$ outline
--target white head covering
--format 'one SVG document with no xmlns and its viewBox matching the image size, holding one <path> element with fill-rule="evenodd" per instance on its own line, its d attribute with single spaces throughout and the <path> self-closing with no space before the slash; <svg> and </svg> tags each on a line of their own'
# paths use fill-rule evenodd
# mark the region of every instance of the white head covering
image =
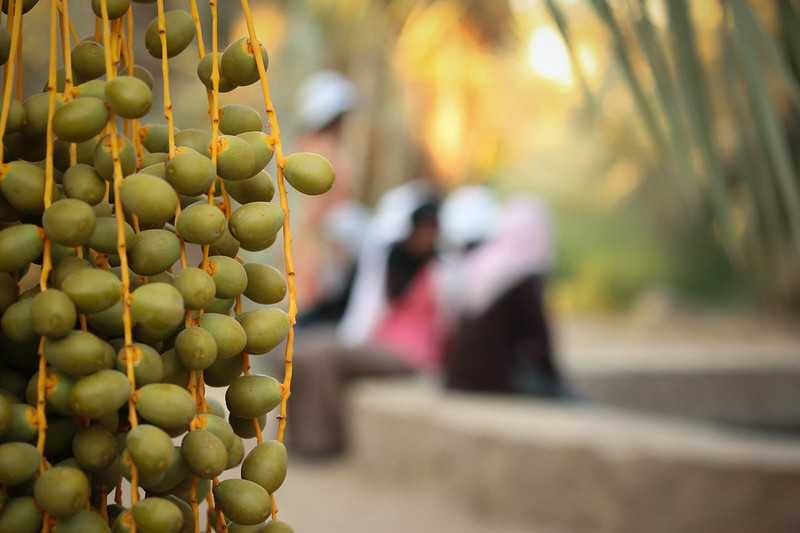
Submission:
<svg viewBox="0 0 800 533">
<path fill-rule="evenodd" d="M 482 185 L 467 185 L 459 188 L 448 195 L 441 205 L 439 218 L 442 237 L 445 243 L 461 248 L 469 244 L 483 241 L 489 236 L 496 218 L 498 209 L 498 203 L 492 189 Z"/>
<path fill-rule="evenodd" d="M 345 200 L 336 204 L 324 214 L 321 221 L 322 233 L 326 240 L 344 249 L 353 257 L 357 256 L 365 240 L 370 220 L 370 211 L 362 204 L 354 200 Z"/>
<path fill-rule="evenodd" d="M 542 200 L 532 195 L 513 197 L 501 209 L 488 240 L 465 257 L 461 272 L 460 307 L 464 313 L 477 314 L 485 310 L 509 289 L 525 277 L 532 274 L 545 274 L 552 266 L 555 257 L 552 245 L 550 210 Z"/>
<path fill-rule="evenodd" d="M 387 307 L 385 287 L 386 283 L 386 265 L 391 245 L 407 237 L 411 230 L 411 216 L 415 209 L 431 198 L 435 191 L 429 180 L 419 179 L 404 184 L 386 192 L 378 202 L 359 256 L 356 276 L 348 306 L 338 328 L 340 339 L 345 345 L 354 346 L 367 342 L 385 314 Z"/>
<path fill-rule="evenodd" d="M 323 70 L 311 75 L 303 81 L 298 90 L 298 117 L 302 128 L 307 131 L 316 131 L 327 125 L 334 119 L 341 114 L 352 109 L 356 101 L 356 90 L 353 84 L 340 73 L 332 70 Z"/>
</svg>

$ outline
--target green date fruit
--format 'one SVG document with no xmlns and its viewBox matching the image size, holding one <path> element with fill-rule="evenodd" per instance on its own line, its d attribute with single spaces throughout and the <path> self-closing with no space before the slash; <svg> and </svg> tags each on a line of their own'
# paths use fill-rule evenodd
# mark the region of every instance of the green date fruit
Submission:
<svg viewBox="0 0 800 533">
<path fill-rule="evenodd" d="M 243 374 L 243 361 L 241 357 L 229 357 L 227 358 L 218 358 L 214 363 L 204 370 L 203 374 L 205 383 L 210 386 L 217 387 L 227 387 L 238 377 Z"/>
<path fill-rule="evenodd" d="M 38 450 L 34 445 L 23 442 L 7 442 L 0 445 L 0 483 L 11 486 L 18 485 L 34 477 L 41 463 L 42 457 Z"/>
<path fill-rule="evenodd" d="M 126 14 L 130 5 L 132 0 L 107 0 L 107 11 L 109 19 L 116 19 Z M 101 0 L 91 0 L 91 6 L 93 11 L 99 19 L 102 15 L 102 7 Z"/>
<path fill-rule="evenodd" d="M 25 268 L 42 253 L 44 231 L 32 224 L 21 224 L 0 230 L 0 272 L 12 272 L 21 270 Z"/>
<path fill-rule="evenodd" d="M 153 276 L 167 270 L 179 259 L 181 247 L 180 241 L 174 233 L 163 229 L 148 229 L 136 234 L 128 243 L 129 261 L 129 266 L 135 273 L 145 276 Z"/>
<path fill-rule="evenodd" d="M 184 195 L 198 195 L 206 193 L 216 178 L 216 170 L 210 159 L 193 148 L 187 146 L 177 147 L 175 155 L 166 163 L 164 177 L 173 188 Z M 202 153 L 206 153 L 207 147 L 204 148 Z"/>
<path fill-rule="evenodd" d="M 40 214 L 44 212 L 44 200 L 46 175 L 44 169 L 34 164 L 23 161 L 14 161 L 5 168 L 5 173 L 0 185 L 0 191 L 7 201 L 17 210 L 26 214 Z M 54 187 L 51 200 L 57 199 L 58 190 Z"/>
<path fill-rule="evenodd" d="M 99 175 L 107 181 L 113 181 L 114 177 L 113 154 L 112 138 L 111 135 L 104 135 L 96 144 L 94 149 L 92 161 L 95 168 Z M 120 160 L 122 175 L 127 176 L 135 171 L 137 163 L 137 158 L 135 150 L 131 142 L 125 136 L 117 135 L 117 148 Z"/>
<path fill-rule="evenodd" d="M 108 254 L 116 254 L 118 250 L 118 219 L 111 217 L 98 217 L 96 220 L 94 233 L 88 243 L 91 248 L 100 252 Z M 134 229 L 126 222 L 122 220 L 123 229 L 123 233 L 126 242 L 130 242 L 134 236 Z"/>
<path fill-rule="evenodd" d="M 83 40 L 74 47 L 71 52 L 71 61 L 73 73 L 85 81 L 93 80 L 105 74 L 105 69 L 104 46 L 91 40 Z"/>
<path fill-rule="evenodd" d="M 101 132 L 109 120 L 109 112 L 103 100 L 93 97 L 83 97 L 69 101 L 58 109 L 53 118 L 53 132 L 61 139 L 68 142 L 82 142 L 93 138 Z"/>
<path fill-rule="evenodd" d="M 263 375 L 251 374 L 238 377 L 227 390 L 225 396 L 226 405 L 232 415 L 242 418 L 254 418 L 264 415 L 279 405 L 281 400 L 280 385 L 274 377 Z"/>
<path fill-rule="evenodd" d="M 246 86 L 258 81 L 259 77 L 255 56 L 255 51 L 248 37 L 243 37 L 230 44 L 224 51 L 220 62 L 221 74 L 227 81 L 237 86 Z M 259 42 L 259 46 L 265 71 L 268 68 L 269 60 L 267 52 L 263 45 Z"/>
<path fill-rule="evenodd" d="M 253 355 L 265 354 L 277 346 L 287 337 L 290 327 L 290 322 L 287 314 L 282 310 L 275 308 L 260 308 L 242 313 L 235 318 L 242 325 L 247 337 L 247 342 L 244 351 Z"/>
<path fill-rule="evenodd" d="M 116 362 L 116 368 L 119 372 L 126 373 L 129 354 L 132 356 L 135 382 L 139 387 L 147 384 L 160 382 L 164 374 L 164 364 L 160 354 L 152 347 L 146 344 L 134 342 L 127 350 L 123 347 L 118 352 Z"/>
<path fill-rule="evenodd" d="M 144 473 L 164 473 L 172 466 L 175 460 L 174 446 L 169 436 L 163 429 L 150 424 L 140 424 L 128 432 L 126 438 L 126 445 L 131 459 L 140 471 Z"/>
<path fill-rule="evenodd" d="M 153 424 L 167 430 L 186 428 L 194 417 L 196 409 L 195 400 L 185 388 L 172 384 L 161 383 L 146 385 L 140 389 L 140 394 L 137 404 L 137 410 L 139 414 Z"/>
<path fill-rule="evenodd" d="M 77 312 L 74 304 L 67 294 L 56 289 L 50 289 L 37 295 L 32 299 L 30 311 L 33 330 L 40 336 L 59 338 L 68 334 L 75 326 L 77 319 Z"/>
<path fill-rule="evenodd" d="M 79 313 L 97 313 L 109 308 L 119 300 L 121 295 L 121 288 L 119 279 L 110 272 L 98 269 L 84 268 L 71 273 L 61 284 L 61 289 L 72 301 Z"/>
<path fill-rule="evenodd" d="M 213 53 L 207 53 L 198 63 L 196 72 L 199 79 L 207 88 L 213 90 L 213 83 L 211 79 L 213 67 Z M 218 89 L 220 93 L 230 92 L 232 90 L 236 88 L 236 86 L 221 77 L 221 68 L 219 68 L 220 78 Z M 222 53 L 218 54 L 218 66 L 220 64 Z"/>
<path fill-rule="evenodd" d="M 169 183 L 163 179 L 149 174 L 138 173 L 128 176 L 123 180 L 120 190 L 120 197 L 126 211 L 135 214 L 139 219 L 140 224 L 151 225 L 161 225 L 173 219 L 178 205 L 178 200 L 176 195 Z"/>
<path fill-rule="evenodd" d="M 43 520 L 42 516 L 37 508 L 33 497 L 29 496 L 24 496 L 9 499 L 0 511 L 0 531 L 4 531 L 24 533 L 38 533 L 41 529 Z"/>
<path fill-rule="evenodd" d="M 104 519 L 96 512 L 86 509 L 82 509 L 72 516 L 65 519 L 59 520 L 53 529 L 53 533 L 108 533 L 109 527 Z"/>
<path fill-rule="evenodd" d="M 182 10 L 174 10 L 164 13 L 164 21 L 166 40 L 166 54 L 168 58 L 174 57 L 183 51 L 195 39 L 196 29 L 194 20 L 189 12 Z M 144 39 L 146 48 L 153 57 L 161 59 L 163 55 L 162 45 L 159 33 L 158 18 L 154 18 L 147 26 Z"/>
<path fill-rule="evenodd" d="M 39 475 L 34 486 L 34 497 L 36 504 L 48 514 L 59 519 L 66 519 L 78 513 L 83 507 L 89 496 L 89 484 L 86 475 L 78 469 L 60 466 L 55 466 Z"/>
<path fill-rule="evenodd" d="M 254 176 L 245 180 L 237 181 L 230 181 L 225 183 L 225 189 L 232 198 L 241 204 L 246 204 L 252 202 L 269 202 L 275 194 L 275 185 L 267 171 L 261 170 Z"/>
<path fill-rule="evenodd" d="M 216 256 L 209 256 L 209 264 L 212 272 L 212 278 L 216 286 L 216 291 L 215 296 L 222 299 L 235 298 L 243 292 L 247 285 L 247 275 L 245 270 L 241 263 L 227 256 Z"/>
<path fill-rule="evenodd" d="M 26 119 L 22 131 L 26 137 L 31 138 L 41 137 L 45 135 L 47 131 L 47 127 L 49 107 L 49 95 L 45 92 L 31 96 L 23 101 L 23 105 Z M 55 105 L 56 109 L 63 105 L 59 98 L 55 98 Z"/>
<path fill-rule="evenodd" d="M 294 533 L 293 528 L 286 522 L 281 520 L 275 519 L 268 522 L 264 528 L 259 533 Z"/>
<path fill-rule="evenodd" d="M 83 246 L 89 242 L 94 233 L 97 218 L 91 206 L 83 200 L 67 198 L 52 203 L 43 213 L 42 222 L 44 229 L 53 241 L 64 246 L 71 247 Z"/>
<path fill-rule="evenodd" d="M 103 369 L 85 376 L 76 381 L 70 392 L 70 404 L 73 410 L 77 415 L 95 419 L 101 419 L 114 413 L 127 402 L 132 387 L 125 374 L 112 369 Z"/>
<path fill-rule="evenodd" d="M 105 98 L 111 110 L 117 115 L 122 117 L 131 119 L 140 118 L 148 112 L 152 104 L 152 92 L 145 82 L 135 76 L 120 75 L 105 83 Z"/>
<path fill-rule="evenodd" d="M 93 166 L 86 164 L 76 164 L 68 168 L 64 173 L 62 180 L 64 191 L 67 197 L 81 200 L 92 206 L 96 205 L 104 199 L 106 190 L 106 183 L 95 170 Z"/>
<path fill-rule="evenodd" d="M 244 263 L 244 267 L 247 277 L 247 284 L 244 295 L 251 300 L 257 303 L 264 304 L 274 304 L 283 300 L 287 292 L 287 284 L 283 275 L 279 270 L 272 266 L 258 263 Z"/>
<path fill-rule="evenodd" d="M 189 206 L 181 212 L 177 219 L 176 227 L 180 234 L 186 242 L 202 245 L 215 243 L 224 233 L 225 227 L 227 222 L 224 214 L 216 205 L 200 202 Z"/>
<path fill-rule="evenodd" d="M 241 138 L 230 135 L 220 135 L 215 146 L 217 157 L 217 174 L 222 178 L 229 181 L 237 181 L 244 180 L 253 176 L 259 169 L 255 168 L 256 161 L 254 151 L 250 144 Z"/>
<path fill-rule="evenodd" d="M 290 154 L 284 168 L 284 174 L 288 182 L 298 191 L 307 195 L 318 195 L 327 192 L 333 186 L 335 179 L 335 172 L 329 161 L 320 155 L 305 152 Z"/>
<path fill-rule="evenodd" d="M 191 128 L 183 129 L 175 135 L 175 142 L 176 146 L 181 147 L 181 146 L 190 148 L 200 154 L 207 156 L 209 145 L 212 140 L 212 136 L 210 132 L 203 130 Z"/>
<path fill-rule="evenodd" d="M 140 127 L 139 132 L 139 136 L 142 143 L 147 150 L 152 153 L 163 152 L 168 152 L 169 148 L 169 130 L 167 125 L 163 124 L 148 124 Z"/>
<path fill-rule="evenodd" d="M 184 309 L 183 300 L 178 289 L 166 283 L 151 283 L 137 288 L 133 294 L 133 301 L 131 305 L 131 314 L 136 320 L 138 324 L 154 330 L 166 330 L 177 327 L 184 319 Z"/>
<path fill-rule="evenodd" d="M 175 276 L 173 284 L 183 297 L 185 308 L 191 310 L 197 310 L 206 308 L 213 300 L 216 292 L 216 286 L 212 277 L 204 270 L 194 267 L 189 267 L 182 270 Z"/>
<path fill-rule="evenodd" d="M 188 470 L 195 476 L 205 479 L 212 479 L 218 476 L 224 471 L 228 461 L 227 451 L 222 441 L 211 432 L 205 429 L 195 429 L 187 433 L 182 440 L 181 447 L 182 456 Z"/>
<path fill-rule="evenodd" d="M 44 353 L 49 363 L 65 373 L 74 376 L 81 376 L 94 373 L 100 370 L 111 368 L 114 363 L 114 352 L 110 345 L 90 332 L 79 330 L 72 330 L 67 336 L 57 339 L 49 338 L 44 341 Z"/>
<path fill-rule="evenodd" d="M 115 437 L 108 429 L 98 425 L 91 425 L 80 429 L 72 439 L 72 449 L 73 455 L 81 469 L 93 472 L 101 471 L 110 467 L 118 457 L 119 453 Z"/>
<path fill-rule="evenodd" d="M 206 313 L 200 319 L 199 326 L 211 333 L 217 344 L 217 357 L 220 359 L 233 357 L 240 354 L 243 350 L 247 341 L 246 334 L 241 325 L 232 317 L 226 315 L 215 313 Z"/>
<path fill-rule="evenodd" d="M 241 473 L 243 478 L 257 483 L 270 493 L 275 492 L 284 482 L 287 472 L 287 464 L 288 458 L 285 446 L 277 440 L 267 440 L 258 445 L 249 452 L 242 463 Z"/>
<path fill-rule="evenodd" d="M 267 241 L 274 237 L 281 228 L 284 222 L 284 212 L 278 205 L 268 202 L 251 202 L 237 208 L 231 215 L 228 225 L 231 234 L 243 245 L 253 245 Z"/>
<path fill-rule="evenodd" d="M 216 342 L 212 334 L 204 329 L 196 326 L 182 330 L 175 339 L 174 348 L 177 356 L 182 365 L 189 370 L 202 370 L 209 367 L 217 358 L 217 347 Z"/>
<path fill-rule="evenodd" d="M 258 112 L 254 109 L 248 106 L 241 104 L 228 104 L 220 108 L 220 119 L 219 128 L 222 133 L 226 135 L 237 135 L 241 133 L 252 131 L 261 131 L 263 127 L 263 122 Z"/>
<path fill-rule="evenodd" d="M 168 499 L 157 497 L 147 497 L 136 504 L 133 509 L 133 516 L 138 530 L 142 533 L 180 533 L 184 521 L 182 512 L 177 505 Z"/>
<path fill-rule="evenodd" d="M 222 511 L 224 515 L 237 524 L 249 525 L 261 523 L 266 520 L 272 511 L 271 501 L 268 492 L 257 484 L 250 481 L 239 479 L 228 479 L 219 483 L 214 492 L 215 501 Z"/>
</svg>

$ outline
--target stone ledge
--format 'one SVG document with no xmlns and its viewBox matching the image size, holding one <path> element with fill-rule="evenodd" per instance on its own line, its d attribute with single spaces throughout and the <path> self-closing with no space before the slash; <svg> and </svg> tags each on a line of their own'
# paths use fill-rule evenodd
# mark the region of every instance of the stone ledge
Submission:
<svg viewBox="0 0 800 533">
<path fill-rule="evenodd" d="M 689 316 L 678 321 L 668 320 L 658 325 L 627 321 L 561 321 L 556 329 L 559 364 L 578 392 L 602 403 L 645 411 L 663 413 L 698 419 L 786 430 L 800 430 L 800 335 L 770 322 Z"/>
<path fill-rule="evenodd" d="M 405 485 L 411 490 L 420 484 L 434 487 L 463 504 L 465 511 L 495 517 L 498 522 L 553 527 L 569 532 L 658 533 L 784 533 L 800 531 L 800 440 L 695 424 L 681 420 L 632 413 L 588 404 L 565 404 L 504 397 L 444 393 L 433 383 L 422 380 L 384 380 L 358 382 L 350 391 L 348 415 L 354 457 L 360 469 L 373 480 Z"/>
<path fill-rule="evenodd" d="M 614 372 L 580 372 L 572 375 L 573 387 L 584 396 L 609 405 L 725 423 L 793 431 L 800 430 L 800 369 L 794 368 L 775 369 L 755 367 L 748 370 L 718 369 L 698 369 L 692 372 L 631 368 Z"/>
</svg>

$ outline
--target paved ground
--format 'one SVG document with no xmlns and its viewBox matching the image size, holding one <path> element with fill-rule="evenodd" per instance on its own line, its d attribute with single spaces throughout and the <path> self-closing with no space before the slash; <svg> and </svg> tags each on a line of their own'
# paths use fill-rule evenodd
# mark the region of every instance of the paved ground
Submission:
<svg viewBox="0 0 800 533">
<path fill-rule="evenodd" d="M 544 528 L 535 530 L 498 524 L 469 513 L 460 502 L 453 501 L 434 489 L 407 490 L 371 481 L 355 468 L 353 460 L 345 456 L 337 459 L 310 461 L 290 457 L 290 468 L 284 486 L 275 494 L 280 518 L 290 523 L 298 533 L 405 533 L 411 531 L 429 533 L 565 533 Z M 676 346 L 676 360 L 683 363 L 705 357 L 720 345 L 719 357 L 738 358 L 740 353 L 730 347 L 769 343 L 800 346 L 800 338 L 790 325 L 749 317 L 673 317 L 668 323 L 654 316 L 633 320 L 585 318 L 557 322 L 556 335 L 562 364 L 568 369 L 586 366 L 628 364 L 647 364 L 648 351 L 643 347 L 654 344 Z M 272 438 L 275 429 L 268 426 L 265 430 L 265 438 Z M 785 358 L 785 350 L 779 350 L 778 358 Z"/>
<path fill-rule="evenodd" d="M 532 531 L 528 528 L 515 528 L 506 524 L 500 525 L 465 512 L 462 505 L 431 489 L 410 492 L 372 482 L 355 469 L 351 459 L 344 457 L 339 459 L 313 462 L 293 460 L 285 484 L 276 494 L 280 517 L 293 524 L 298 533 L 405 533 L 412 531 L 439 533 L 483 533 L 487 531 L 506 533 L 563 533 L 547 529 Z M 702 361 L 710 352 L 732 361 L 740 358 L 742 352 L 732 348 L 773 343 L 777 346 L 800 346 L 800 338 L 789 324 L 748 316 L 671 317 L 667 322 L 656 316 L 640 316 L 634 320 L 615 318 L 576 318 L 557 322 L 556 334 L 561 360 L 566 368 L 637 363 L 647 364 L 648 352 L 644 347 L 652 344 L 676 346 L 674 362 Z M 779 358 L 785 357 L 785 351 L 777 350 Z"/>
<path fill-rule="evenodd" d="M 343 458 L 332 461 L 311 463 L 292 462 L 284 486 L 275 494 L 280 518 L 289 522 L 297 533 L 408 533 L 412 531 L 423 533 L 558 533 L 543 529 L 535 531 L 525 528 L 496 524 L 477 516 L 470 516 L 454 502 L 431 490 L 410 492 L 384 485 L 377 485 L 362 477 L 353 469 L 350 459 Z"/>
</svg>

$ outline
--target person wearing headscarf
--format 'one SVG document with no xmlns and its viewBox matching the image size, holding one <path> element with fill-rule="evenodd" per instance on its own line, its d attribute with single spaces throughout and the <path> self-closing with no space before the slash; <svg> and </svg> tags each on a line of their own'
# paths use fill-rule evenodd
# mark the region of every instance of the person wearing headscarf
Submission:
<svg viewBox="0 0 800 533">
<path fill-rule="evenodd" d="M 348 307 L 338 329 L 339 338 L 344 345 L 352 347 L 371 345 L 391 349 L 417 369 L 431 369 L 440 365 L 443 336 L 440 311 L 436 246 L 439 231 L 435 188 L 429 180 L 417 179 L 392 189 L 383 195 L 376 207 L 375 215 L 360 255 L 352 293 Z M 424 324 L 414 329 L 415 311 L 408 309 L 408 305 L 418 305 L 416 316 L 425 316 Z M 429 303 L 420 303 L 427 298 Z"/>
<path fill-rule="evenodd" d="M 364 377 L 394 376 L 440 368 L 444 336 L 438 318 L 438 294 L 436 290 L 436 245 L 438 230 L 435 202 L 431 202 L 433 190 L 428 182 L 419 179 L 391 190 L 379 201 L 361 246 L 352 289 L 344 315 L 337 328 L 336 336 L 308 334 L 298 335 L 293 366 L 291 421 L 287 426 L 287 447 L 302 455 L 320 456 L 340 451 L 345 443 L 343 401 L 344 389 L 352 380 Z"/>
<path fill-rule="evenodd" d="M 451 290 L 449 300 L 454 309 L 455 330 L 450 338 L 446 358 L 445 383 L 448 388 L 469 391 L 506 393 L 523 392 L 545 396 L 557 396 L 563 392 L 560 376 L 554 364 L 549 327 L 542 302 L 545 278 L 554 261 L 549 210 L 541 200 L 533 196 L 517 196 L 506 202 L 499 211 L 485 241 L 465 252 L 459 266 L 457 290 Z"/>
</svg>

